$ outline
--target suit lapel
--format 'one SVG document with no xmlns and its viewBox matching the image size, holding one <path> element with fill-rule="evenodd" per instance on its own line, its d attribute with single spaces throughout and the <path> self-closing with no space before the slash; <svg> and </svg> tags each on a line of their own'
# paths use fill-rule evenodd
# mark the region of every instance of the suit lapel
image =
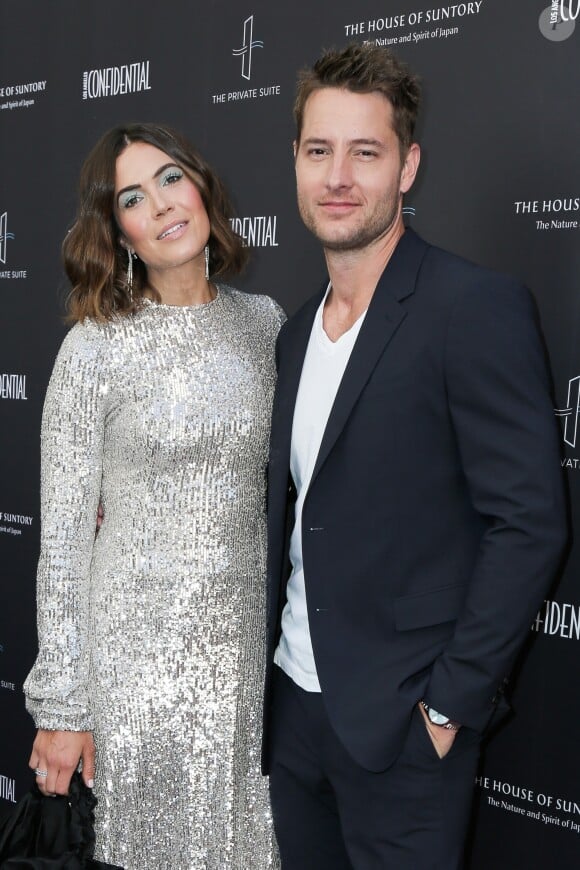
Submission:
<svg viewBox="0 0 580 870">
<path fill-rule="evenodd" d="M 272 443 L 281 448 L 283 444 L 290 441 L 295 404 L 305 355 L 308 344 L 315 314 L 325 293 L 325 289 L 313 296 L 286 325 L 281 336 L 278 350 L 279 356 L 279 365 L 273 422 Z"/>
<path fill-rule="evenodd" d="M 268 558 L 268 603 L 270 643 L 274 645 L 282 596 L 281 590 L 286 578 L 284 574 L 284 562 L 287 557 L 286 536 L 291 439 L 294 409 L 305 354 L 311 332 L 314 316 L 324 294 L 323 290 L 306 303 L 282 328 L 277 349 L 278 359 L 278 376 L 273 408 L 268 477 L 268 519 L 269 535 Z"/>
<path fill-rule="evenodd" d="M 379 360 L 407 314 L 406 309 L 399 303 L 414 292 L 418 273 L 428 245 L 411 230 L 406 230 L 398 244 L 377 286 L 353 349 L 331 410 L 311 480 L 312 484 L 348 420 L 353 408 Z M 296 396 L 296 391 L 291 402 L 293 407 Z"/>
<path fill-rule="evenodd" d="M 305 355 L 311 332 L 314 317 L 326 289 L 326 284 L 324 289 L 309 300 L 286 324 L 280 336 L 278 349 L 279 359 L 279 369 L 274 401 L 270 447 L 270 460 L 269 487 L 271 499 L 270 506 L 286 501 L 290 460 L 291 439 L 294 410 Z"/>
</svg>

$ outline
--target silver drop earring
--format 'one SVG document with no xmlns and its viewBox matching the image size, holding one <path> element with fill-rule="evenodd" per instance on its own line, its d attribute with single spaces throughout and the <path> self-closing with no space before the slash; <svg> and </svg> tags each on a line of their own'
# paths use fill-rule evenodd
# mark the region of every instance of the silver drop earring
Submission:
<svg viewBox="0 0 580 870">
<path fill-rule="evenodd" d="M 133 263 L 134 253 L 131 248 L 127 248 L 128 261 L 127 268 L 127 285 L 129 292 L 131 299 L 133 295 Z"/>
<path fill-rule="evenodd" d="M 204 247 L 205 267 L 205 277 L 206 281 L 209 281 L 209 247 L 206 243 L 205 249 Z"/>
</svg>

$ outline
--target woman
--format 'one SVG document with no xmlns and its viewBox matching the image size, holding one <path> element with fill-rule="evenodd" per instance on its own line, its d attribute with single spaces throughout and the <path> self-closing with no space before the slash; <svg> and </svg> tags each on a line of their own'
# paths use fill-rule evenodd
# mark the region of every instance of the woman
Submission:
<svg viewBox="0 0 580 870">
<path fill-rule="evenodd" d="M 39 729 L 29 762 L 46 794 L 66 793 L 72 772 L 81 760 L 84 780 L 96 793 L 96 858 L 133 870 L 177 868 L 260 870 L 277 864 L 265 781 L 259 773 L 262 673 L 264 664 L 265 478 L 270 411 L 275 377 L 274 343 L 284 315 L 269 297 L 247 295 L 208 278 L 241 269 L 246 251 L 228 223 L 229 207 L 222 185 L 201 157 L 177 133 L 154 124 L 115 127 L 98 142 L 82 168 L 79 215 L 63 246 L 65 266 L 72 285 L 69 314 L 77 322 L 62 344 L 47 392 L 42 429 L 42 530 L 38 582 L 39 655 L 25 685 L 28 707 Z M 95 518 L 101 502 L 105 519 L 95 539 Z"/>
</svg>

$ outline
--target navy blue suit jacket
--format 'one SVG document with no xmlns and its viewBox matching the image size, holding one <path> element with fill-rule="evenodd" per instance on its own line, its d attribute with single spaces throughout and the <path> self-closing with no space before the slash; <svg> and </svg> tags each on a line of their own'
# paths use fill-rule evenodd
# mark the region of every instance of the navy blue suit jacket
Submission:
<svg viewBox="0 0 580 870">
<path fill-rule="evenodd" d="M 376 288 L 330 414 L 303 509 L 303 557 L 309 621 L 316 664 L 326 709 L 336 733 L 353 757 L 368 770 L 386 769 L 400 752 L 414 705 L 420 698 L 464 725 L 482 732 L 494 712 L 504 682 L 560 560 L 566 540 L 566 519 L 558 433 L 550 393 L 550 382 L 535 307 L 528 291 L 510 278 L 485 270 L 428 244 L 408 229 L 398 244 Z M 265 751 L 267 746 L 272 656 L 278 640 L 288 572 L 288 531 L 293 519 L 292 483 L 289 472 L 292 419 L 305 351 L 322 290 L 282 327 L 278 344 L 278 381 L 274 404 L 269 471 L 269 664 L 265 700 Z"/>
</svg>

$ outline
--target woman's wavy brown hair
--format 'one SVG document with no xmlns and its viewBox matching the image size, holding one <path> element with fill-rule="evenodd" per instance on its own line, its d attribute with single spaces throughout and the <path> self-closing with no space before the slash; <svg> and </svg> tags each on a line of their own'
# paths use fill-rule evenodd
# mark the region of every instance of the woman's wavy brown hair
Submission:
<svg viewBox="0 0 580 870">
<path fill-rule="evenodd" d="M 144 142 L 162 151 L 181 167 L 198 189 L 209 218 L 210 275 L 217 277 L 239 273 L 245 264 L 248 253 L 241 238 L 233 231 L 230 220 L 233 214 L 229 198 L 222 183 L 213 170 L 183 136 L 170 128 L 150 123 L 116 126 L 104 134 L 89 154 L 81 170 L 78 215 L 63 243 L 62 250 L 65 269 L 72 287 L 67 304 L 69 322 L 82 321 L 87 317 L 102 321 L 133 313 L 140 308 L 147 281 L 146 265 L 139 259 L 134 261 L 132 293 L 127 284 L 127 250 L 122 246 L 114 209 L 116 159 L 131 143 Z M 148 287 L 148 294 L 155 296 L 155 291 Z"/>
</svg>

